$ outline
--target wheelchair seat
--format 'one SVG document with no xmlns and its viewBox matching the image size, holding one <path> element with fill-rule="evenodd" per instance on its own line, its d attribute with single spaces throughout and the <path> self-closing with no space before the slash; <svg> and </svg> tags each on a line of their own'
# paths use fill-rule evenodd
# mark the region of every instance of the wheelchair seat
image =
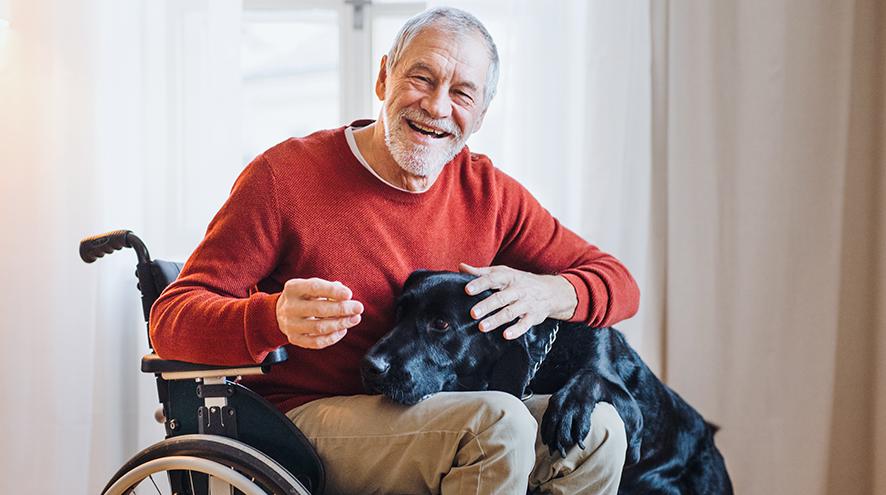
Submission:
<svg viewBox="0 0 886 495">
<path fill-rule="evenodd" d="M 224 493 L 270 493 L 321 494 L 325 487 L 325 474 L 322 463 L 307 439 L 290 420 L 266 400 L 236 381 L 239 376 L 269 372 L 272 366 L 286 361 L 288 356 L 282 347 L 270 353 L 263 362 L 231 366 L 221 366 L 162 359 L 151 351 L 142 358 L 141 371 L 155 374 L 162 413 L 158 419 L 165 423 L 166 439 L 141 451 L 120 468 L 108 483 L 103 494 L 134 493 L 133 487 L 148 479 L 157 487 L 152 474 L 166 471 L 170 492 L 190 495 Z M 82 239 L 79 256 L 87 263 L 126 247 L 134 248 L 138 259 L 136 270 L 145 322 L 149 323 L 151 307 L 161 293 L 180 273 L 183 263 L 151 259 L 143 242 L 129 230 L 119 230 Z"/>
</svg>

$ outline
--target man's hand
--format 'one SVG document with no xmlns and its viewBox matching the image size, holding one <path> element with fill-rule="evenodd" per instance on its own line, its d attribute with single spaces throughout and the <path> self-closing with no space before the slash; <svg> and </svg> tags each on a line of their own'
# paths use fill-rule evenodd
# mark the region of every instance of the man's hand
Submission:
<svg viewBox="0 0 886 495">
<path fill-rule="evenodd" d="M 518 318 L 516 323 L 505 329 L 504 334 L 505 339 L 515 339 L 527 331 L 533 326 L 542 322 L 548 317 L 563 320 L 569 319 L 574 313 L 577 303 L 576 293 L 570 282 L 560 275 L 538 275 L 510 268 L 505 266 L 475 267 L 462 263 L 459 270 L 479 276 L 464 287 L 467 294 L 474 295 L 488 289 L 499 289 L 493 295 L 476 304 L 471 310 L 471 316 L 475 319 L 479 319 L 501 308 L 501 310 L 481 321 L 479 330 L 487 332 Z"/>
<path fill-rule="evenodd" d="M 290 343 L 296 346 L 309 349 L 321 349 L 334 344 L 346 335 L 348 329 L 358 324 L 361 320 L 363 305 L 358 301 L 351 300 L 352 291 L 339 282 L 332 282 L 317 278 L 309 279 L 292 279 L 287 281 L 276 305 L 276 315 L 279 328 L 287 337 Z"/>
</svg>

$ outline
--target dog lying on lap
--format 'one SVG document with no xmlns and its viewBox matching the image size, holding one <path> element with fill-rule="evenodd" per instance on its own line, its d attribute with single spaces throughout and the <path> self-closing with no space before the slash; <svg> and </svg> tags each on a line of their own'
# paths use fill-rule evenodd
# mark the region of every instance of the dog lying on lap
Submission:
<svg viewBox="0 0 886 495">
<path fill-rule="evenodd" d="M 497 332 L 483 333 L 477 329 L 478 322 L 468 315 L 471 306 L 491 295 L 490 291 L 469 297 L 463 287 L 475 277 L 464 273 L 417 271 L 408 278 L 397 304 L 396 326 L 369 350 L 361 366 L 362 379 L 369 393 L 380 393 L 408 406 L 440 391 L 500 390 L 522 398 L 529 391 L 552 395 L 540 426 L 541 438 L 555 456 L 576 445 L 584 449 L 583 440 L 590 430 L 591 414 L 597 402 L 611 402 L 624 422 L 629 447 L 618 493 L 732 494 L 732 488 L 722 456 L 714 444 L 715 428 L 677 394 L 657 379 L 617 330 L 611 328 L 591 329 L 586 326 L 549 319 L 510 342 Z"/>
</svg>

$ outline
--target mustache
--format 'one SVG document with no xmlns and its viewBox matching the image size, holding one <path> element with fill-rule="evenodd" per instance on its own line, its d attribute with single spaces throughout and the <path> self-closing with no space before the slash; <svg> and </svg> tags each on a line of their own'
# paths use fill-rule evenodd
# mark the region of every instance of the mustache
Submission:
<svg viewBox="0 0 886 495">
<path fill-rule="evenodd" d="M 456 140 L 460 140 L 462 136 L 459 128 L 449 119 L 435 119 L 422 110 L 410 108 L 405 108 L 398 113 L 398 118 L 404 118 L 431 127 L 441 130 L 452 135 Z"/>
</svg>

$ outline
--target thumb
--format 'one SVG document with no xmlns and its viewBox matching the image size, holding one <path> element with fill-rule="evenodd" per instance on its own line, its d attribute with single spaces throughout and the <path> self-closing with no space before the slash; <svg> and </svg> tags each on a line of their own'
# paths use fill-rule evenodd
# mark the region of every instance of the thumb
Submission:
<svg viewBox="0 0 886 495">
<path fill-rule="evenodd" d="M 459 269 L 461 272 L 479 276 L 480 275 L 484 275 L 491 272 L 491 267 L 475 267 L 471 265 L 464 263 L 459 263 Z"/>
</svg>

